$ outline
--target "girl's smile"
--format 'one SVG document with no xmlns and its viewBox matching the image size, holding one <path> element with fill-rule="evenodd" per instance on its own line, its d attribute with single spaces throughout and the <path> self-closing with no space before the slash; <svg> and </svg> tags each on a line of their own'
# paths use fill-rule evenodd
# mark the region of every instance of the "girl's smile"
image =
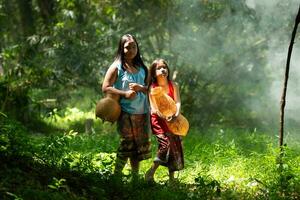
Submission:
<svg viewBox="0 0 300 200">
<path fill-rule="evenodd" d="M 161 62 L 157 64 L 156 69 L 156 76 L 162 76 L 167 77 L 168 75 L 168 69 L 166 65 L 163 63 Z"/>
</svg>

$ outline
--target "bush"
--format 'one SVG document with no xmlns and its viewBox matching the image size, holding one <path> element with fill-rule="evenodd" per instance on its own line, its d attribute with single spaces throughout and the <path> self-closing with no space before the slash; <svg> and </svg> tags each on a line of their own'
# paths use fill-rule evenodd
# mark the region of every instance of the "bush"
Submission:
<svg viewBox="0 0 300 200">
<path fill-rule="evenodd" d="M 0 155 L 8 157 L 13 156 L 29 156 L 32 154 L 33 150 L 33 146 L 29 144 L 29 139 L 27 135 L 26 134 L 26 130 L 22 124 L 12 119 L 10 119 L 3 115 L 1 115 L 0 118 Z"/>
</svg>

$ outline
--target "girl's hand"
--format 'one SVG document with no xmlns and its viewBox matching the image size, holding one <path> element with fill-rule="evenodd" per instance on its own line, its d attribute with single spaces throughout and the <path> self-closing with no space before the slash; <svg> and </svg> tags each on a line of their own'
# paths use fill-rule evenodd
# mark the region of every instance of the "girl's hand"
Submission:
<svg viewBox="0 0 300 200">
<path fill-rule="evenodd" d="M 134 91 L 137 92 L 142 90 L 143 88 L 140 84 L 134 83 L 129 83 L 129 89 Z"/>
<path fill-rule="evenodd" d="M 178 117 L 180 113 L 178 107 L 176 113 L 172 116 L 171 116 L 166 119 L 168 122 L 172 121 Z"/>
<path fill-rule="evenodd" d="M 179 114 L 176 113 L 175 115 L 167 117 L 166 119 L 168 122 L 172 121 L 177 118 Z"/>
<path fill-rule="evenodd" d="M 136 92 L 132 90 L 129 90 L 125 92 L 125 98 L 129 99 L 133 99 L 136 95 Z"/>
<path fill-rule="evenodd" d="M 166 117 L 166 121 L 170 122 L 171 121 L 173 120 L 173 116 L 168 116 L 170 117 Z"/>
<path fill-rule="evenodd" d="M 158 110 L 156 112 L 155 110 L 155 114 L 157 114 L 160 118 L 165 119 L 167 118 Z"/>
</svg>

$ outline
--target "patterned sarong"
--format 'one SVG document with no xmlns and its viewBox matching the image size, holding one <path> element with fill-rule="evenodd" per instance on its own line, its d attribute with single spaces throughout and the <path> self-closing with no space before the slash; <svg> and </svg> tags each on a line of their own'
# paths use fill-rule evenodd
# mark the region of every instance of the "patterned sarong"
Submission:
<svg viewBox="0 0 300 200">
<path fill-rule="evenodd" d="M 159 143 L 158 149 L 156 157 L 154 161 L 159 163 L 160 164 L 169 168 L 169 171 L 178 171 L 184 168 L 184 163 L 182 146 L 180 136 L 175 135 L 170 133 L 165 133 L 167 134 L 160 134 L 156 135 L 158 143 Z"/>
<path fill-rule="evenodd" d="M 122 112 L 119 118 L 118 123 L 118 130 L 120 134 L 120 144 L 118 150 L 118 155 L 121 157 L 125 157 L 134 158 L 138 160 L 142 160 L 147 159 L 151 157 L 150 147 L 149 134 L 148 135 L 149 129 L 149 121 L 148 114 L 131 114 L 124 112 Z"/>
</svg>

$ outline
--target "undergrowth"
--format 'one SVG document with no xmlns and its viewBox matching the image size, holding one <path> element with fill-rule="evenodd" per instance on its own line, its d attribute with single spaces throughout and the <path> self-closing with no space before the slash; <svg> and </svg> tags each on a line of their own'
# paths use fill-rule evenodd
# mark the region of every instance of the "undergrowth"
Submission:
<svg viewBox="0 0 300 200">
<path fill-rule="evenodd" d="M 131 180 L 129 163 L 123 171 L 124 177 L 116 177 L 112 176 L 118 143 L 118 136 L 115 126 L 98 121 L 94 123 L 94 133 L 85 133 L 82 129 L 75 130 L 70 128 L 75 122 L 84 126 L 84 112 L 76 115 L 73 108 L 73 113 L 60 116 L 56 113 L 45 120 L 48 124 L 55 123 L 65 131 L 45 135 L 41 133 L 32 133 L 17 122 L 4 115 L 0 116 L 0 159 L 1 164 L 0 175 L 0 199 L 300 199 L 300 192 L 300 162 L 298 139 L 292 140 L 293 132 L 289 137 L 289 143 L 284 148 L 284 153 L 281 158 L 281 162 L 278 162 L 279 150 L 276 143 L 276 138 L 270 134 L 262 132 L 230 128 L 214 128 L 199 131 L 192 128 L 187 136 L 183 140 L 185 163 L 185 169 L 175 174 L 178 180 L 175 184 L 168 184 L 168 172 L 166 168 L 160 167 L 155 176 L 156 184 L 149 184 L 144 181 L 143 176 L 152 163 L 152 159 L 141 162 L 140 177 L 135 183 Z M 155 138 L 151 136 L 153 158 L 157 147 Z"/>
</svg>

